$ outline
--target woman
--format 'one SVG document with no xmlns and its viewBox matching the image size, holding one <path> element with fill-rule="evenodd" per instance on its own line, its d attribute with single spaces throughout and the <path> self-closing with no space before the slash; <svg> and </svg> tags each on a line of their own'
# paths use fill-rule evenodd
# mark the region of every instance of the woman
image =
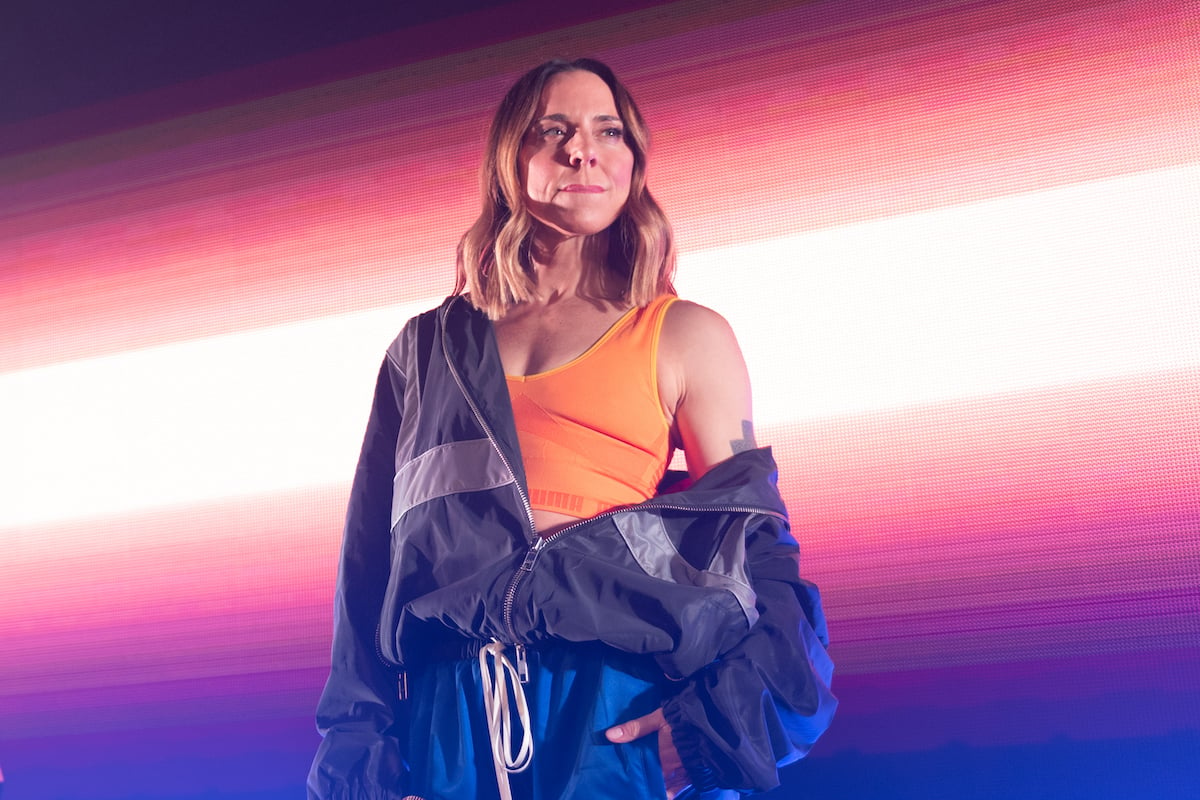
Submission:
<svg viewBox="0 0 1200 800">
<path fill-rule="evenodd" d="M 440 307 L 409 321 L 384 360 L 351 498 L 339 574 L 332 670 L 317 713 L 324 740 L 309 777 L 309 797 L 479 798 L 642 798 L 769 789 L 777 783 L 776 766 L 801 756 L 827 725 L 834 706 L 816 588 L 800 580 L 769 451 L 754 449 L 747 372 L 731 329 L 714 311 L 675 299 L 670 279 L 675 259 L 669 226 L 645 186 L 646 127 L 631 97 L 604 64 L 584 59 L 548 62 L 527 73 L 510 90 L 493 121 L 484 168 L 484 212 L 459 245 L 459 290 Z M 674 446 L 684 449 L 691 485 L 675 494 L 656 494 Z"/>
</svg>

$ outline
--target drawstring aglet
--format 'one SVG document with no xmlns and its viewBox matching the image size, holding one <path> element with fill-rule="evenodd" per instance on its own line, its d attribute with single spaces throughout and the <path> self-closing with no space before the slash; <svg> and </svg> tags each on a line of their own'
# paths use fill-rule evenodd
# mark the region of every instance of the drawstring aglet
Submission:
<svg viewBox="0 0 1200 800">
<path fill-rule="evenodd" d="M 516 660 L 516 669 L 519 682 L 523 684 L 528 683 L 529 677 L 529 672 L 525 646 L 519 643 L 514 645 Z"/>
</svg>

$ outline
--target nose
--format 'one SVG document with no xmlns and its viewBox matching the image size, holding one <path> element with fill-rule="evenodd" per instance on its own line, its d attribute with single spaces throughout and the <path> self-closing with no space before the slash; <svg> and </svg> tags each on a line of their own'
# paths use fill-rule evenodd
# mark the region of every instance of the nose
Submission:
<svg viewBox="0 0 1200 800">
<path fill-rule="evenodd" d="M 584 165 L 595 166 L 597 162 L 595 144 L 590 137 L 581 132 L 577 132 L 572 138 L 569 144 L 568 151 L 569 162 L 572 166 L 579 167 Z"/>
</svg>

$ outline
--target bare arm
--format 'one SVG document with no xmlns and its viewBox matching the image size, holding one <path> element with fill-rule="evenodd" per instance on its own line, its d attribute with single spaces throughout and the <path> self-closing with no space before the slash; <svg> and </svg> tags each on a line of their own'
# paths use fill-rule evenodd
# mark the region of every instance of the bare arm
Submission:
<svg viewBox="0 0 1200 800">
<path fill-rule="evenodd" d="M 691 478 L 698 479 L 714 465 L 741 451 L 756 447 L 752 428 L 750 383 L 744 361 L 732 329 L 718 313 L 693 303 L 678 301 L 667 311 L 658 353 L 658 375 L 660 395 L 671 426 L 673 442 L 684 449 Z M 673 798 L 690 783 L 663 713 L 660 709 L 650 714 L 610 728 L 606 735 L 613 742 L 624 742 L 656 733 L 668 798 Z"/>
<path fill-rule="evenodd" d="M 668 310 L 660 342 L 658 371 L 661 396 L 672 427 L 675 443 L 683 448 L 691 477 L 697 479 L 714 465 L 738 452 L 756 447 L 753 431 L 749 375 L 735 336 L 728 323 L 717 312 L 693 303 L 679 300 Z"/>
</svg>

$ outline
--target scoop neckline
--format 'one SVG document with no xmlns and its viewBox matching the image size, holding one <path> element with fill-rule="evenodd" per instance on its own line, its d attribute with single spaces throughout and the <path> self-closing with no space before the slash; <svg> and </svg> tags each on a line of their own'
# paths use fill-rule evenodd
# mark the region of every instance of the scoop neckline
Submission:
<svg viewBox="0 0 1200 800">
<path fill-rule="evenodd" d="M 613 322 L 605 332 L 590 346 L 577 356 L 562 364 L 541 372 L 522 375 L 510 375 L 506 373 L 505 377 L 507 381 L 524 382 L 552 375 L 567 369 L 582 361 L 591 355 L 616 333 L 631 316 L 642 307 L 634 305 Z"/>
</svg>

